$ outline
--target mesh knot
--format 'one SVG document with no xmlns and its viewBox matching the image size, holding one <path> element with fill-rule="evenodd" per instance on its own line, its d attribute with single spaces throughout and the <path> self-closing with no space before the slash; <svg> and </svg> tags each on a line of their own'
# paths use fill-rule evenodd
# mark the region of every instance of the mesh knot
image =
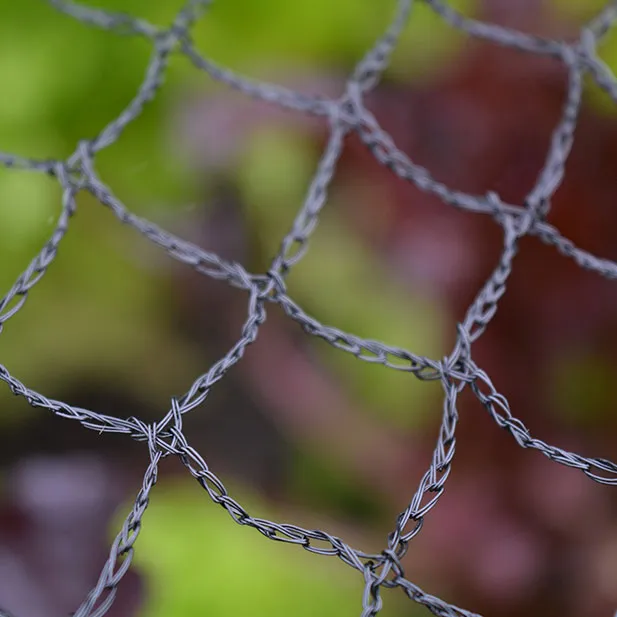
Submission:
<svg viewBox="0 0 617 617">
<path fill-rule="evenodd" d="M 399 556 L 395 550 L 391 548 L 387 548 L 382 551 L 382 554 L 387 561 L 390 565 L 393 571 L 397 577 L 404 577 L 404 571 Z"/>
<path fill-rule="evenodd" d="M 286 284 L 282 274 L 275 269 L 271 269 L 264 275 L 258 275 L 252 278 L 257 289 L 256 296 L 261 299 L 269 297 L 271 299 L 286 294 Z"/>
<path fill-rule="evenodd" d="M 157 422 L 147 423 L 133 415 L 127 419 L 133 426 L 133 431 L 137 434 L 135 438 L 141 441 L 147 441 L 151 457 L 155 457 L 156 453 L 161 451 L 158 441 L 161 430 L 161 426 Z"/>
<path fill-rule="evenodd" d="M 350 81 L 347 85 L 345 93 L 336 101 L 333 101 L 330 117 L 331 121 L 334 126 L 344 125 L 347 129 L 351 129 L 361 124 L 361 120 L 363 108 L 360 84 L 354 81 Z"/>
<path fill-rule="evenodd" d="M 59 181 L 65 186 L 70 186 L 78 190 L 80 190 L 89 184 L 92 173 L 92 164 L 94 153 L 91 140 L 81 140 L 76 150 L 68 160 L 56 163 L 55 174 Z"/>
<path fill-rule="evenodd" d="M 515 225 L 511 217 L 510 217 L 504 221 L 503 226 L 506 233 L 513 233 L 520 237 L 527 235 L 536 221 L 543 220 L 547 209 L 547 204 L 546 199 L 537 203 L 527 204 L 527 208 L 517 222 Z"/>
<path fill-rule="evenodd" d="M 468 383 L 474 379 L 471 373 L 470 365 L 471 349 L 471 342 L 469 333 L 462 324 L 458 323 L 457 328 L 458 335 L 453 349 L 450 355 L 445 357 L 439 362 L 440 372 L 443 377 L 447 377 L 451 379 L 456 379 Z"/>
</svg>

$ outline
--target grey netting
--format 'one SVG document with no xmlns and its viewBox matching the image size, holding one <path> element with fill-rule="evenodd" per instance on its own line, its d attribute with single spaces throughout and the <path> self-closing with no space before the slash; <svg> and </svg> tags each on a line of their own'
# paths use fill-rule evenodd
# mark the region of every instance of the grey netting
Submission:
<svg viewBox="0 0 617 617">
<path fill-rule="evenodd" d="M 402 152 L 363 104 L 363 96 L 376 86 L 411 11 L 412 0 L 400 0 L 392 25 L 355 68 L 340 99 L 314 98 L 274 85 L 255 82 L 231 72 L 199 54 L 191 40 L 191 27 L 210 2 L 206 0 L 189 0 L 168 28 L 160 28 L 140 19 L 85 7 L 63 0 L 49 0 L 55 8 L 86 24 L 149 39 L 154 50 L 142 84 L 124 111 L 91 139 L 81 141 L 67 161 L 31 160 L 0 152 L 1 165 L 53 175 L 63 188 L 61 215 L 49 240 L 0 302 L 0 327 L 22 308 L 30 291 L 43 276 L 56 255 L 76 208 L 75 195 L 85 189 L 118 218 L 163 248 L 171 256 L 205 274 L 248 291 L 248 315 L 236 344 L 179 398 L 172 399 L 169 411 L 159 422 L 147 424 L 137 418 L 123 419 L 72 406 L 32 391 L 0 364 L 0 377 L 16 395 L 23 396 L 32 406 L 42 407 L 99 432 L 119 432 L 148 443 L 151 460 L 133 508 L 116 538 L 97 584 L 74 614 L 80 617 L 102 617 L 113 603 L 118 585 L 128 569 L 150 492 L 156 481 L 159 460 L 176 454 L 214 502 L 223 506 L 237 523 L 253 527 L 270 539 L 297 544 L 314 553 L 337 556 L 364 576 L 363 617 L 377 615 L 382 605 L 380 589 L 400 587 L 407 596 L 439 616 L 476 615 L 430 595 L 405 578 L 401 563 L 410 542 L 421 529 L 424 517 L 442 495 L 454 455 L 458 395 L 468 385 L 499 426 L 507 430 L 521 447 L 536 449 L 555 462 L 579 469 L 597 483 L 617 485 L 617 464 L 604 459 L 587 458 L 546 443 L 531 435 L 523 423 L 512 415 L 507 399 L 496 390 L 490 378 L 472 359 L 471 346 L 485 331 L 504 292 L 521 236 L 535 235 L 581 266 L 608 278 L 617 278 L 617 263 L 581 250 L 545 220 L 552 197 L 563 179 L 565 163 L 571 148 L 581 102 L 583 74 L 587 73 L 617 103 L 617 79 L 596 55 L 596 46 L 617 19 L 617 2 L 613 1 L 581 30 L 579 39 L 570 43 L 537 37 L 463 17 L 440 0 L 422 0 L 450 26 L 500 45 L 552 57 L 564 64 L 568 72 L 568 85 L 561 119 L 555 128 L 546 161 L 532 190 L 521 206 L 504 203 L 496 193 L 472 195 L 446 187 Z M 361 359 L 412 373 L 421 380 L 440 380 L 444 390 L 443 420 L 431 463 L 406 510 L 399 515 L 382 554 L 368 554 L 323 531 L 254 518 L 228 494 L 224 486 L 197 451 L 190 446 L 182 430 L 183 415 L 203 402 L 214 384 L 243 356 L 245 348 L 255 340 L 269 304 L 277 304 L 306 331 Z M 117 140 L 161 86 L 170 54 L 182 53 L 199 69 L 215 79 L 249 95 L 283 107 L 324 117 L 330 125 L 330 137 L 304 201 L 267 274 L 251 274 L 238 263 L 230 262 L 177 237 L 130 213 L 98 176 L 95 167 L 95 154 Z M 346 135 L 355 131 L 378 162 L 422 190 L 439 196 L 445 203 L 470 212 L 490 215 L 503 228 L 503 250 L 496 266 L 459 325 L 456 345 L 448 357 L 437 361 L 324 325 L 305 313 L 286 293 L 285 277 L 307 250 L 309 237 L 317 225 Z"/>
</svg>

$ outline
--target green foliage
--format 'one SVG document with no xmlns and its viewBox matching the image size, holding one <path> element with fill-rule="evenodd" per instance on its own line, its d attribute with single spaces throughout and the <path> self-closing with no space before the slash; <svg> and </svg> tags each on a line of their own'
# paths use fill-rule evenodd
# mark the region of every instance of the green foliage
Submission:
<svg viewBox="0 0 617 617">
<path fill-rule="evenodd" d="M 63 158 L 72 152 L 80 138 L 94 136 L 128 104 L 141 82 L 151 50 L 150 43 L 140 38 L 120 36 L 80 24 L 40 0 L 25 0 L 3 5 L 0 26 L 0 77 L 4 92 L 0 105 L 0 151 L 38 158 Z M 150 346 L 136 343 L 153 337 L 164 339 L 164 304 L 150 300 L 164 291 L 160 279 L 124 258 L 113 256 L 111 235 L 120 232 L 109 214 L 96 219 L 88 210 L 101 208 L 91 200 L 81 200 L 79 234 L 70 233 L 60 249 L 60 259 L 51 266 L 49 279 L 36 288 L 25 312 L 29 323 L 46 324 L 41 330 L 26 326 L 20 315 L 9 323 L 3 335 L 4 357 L 9 367 L 21 369 L 23 378 L 39 375 L 39 385 L 65 378 L 68 366 L 87 366 L 107 357 L 120 363 L 129 381 L 148 360 L 146 349 Z M 351 68 L 390 19 L 395 5 L 350 0 L 284 3 L 280 0 L 215 2 L 195 31 L 196 44 L 206 55 L 260 77 L 259 66 L 281 65 L 281 59 L 296 69 L 311 66 Z M 119 141 L 97 156 L 97 170 L 132 211 L 153 215 L 161 208 L 175 208 L 187 201 L 195 201 L 197 178 L 173 160 L 167 119 L 179 95 L 178 85 L 207 86 L 211 81 L 181 58 L 173 58 L 164 88 L 138 119 L 125 130 Z M 52 181 L 32 173 L 0 170 L 0 259 L 4 265 L 0 278 L 6 290 L 47 238 L 60 208 L 60 192 Z M 424 7 L 418 6 L 393 63 L 392 74 L 407 78 L 427 66 L 434 70 L 436 59 L 448 51 L 457 39 Z M 103 0 L 85 5 L 124 11 L 159 24 L 168 24 L 182 3 L 145 0 Z M 391 389 L 384 371 L 369 372 L 357 366 L 349 375 L 350 380 L 360 376 L 365 391 L 377 397 Z M 331 240 L 346 242 L 353 259 L 360 259 L 356 272 L 367 266 L 366 257 L 352 238 L 331 236 L 320 239 L 322 252 L 328 259 L 334 247 Z M 343 319 L 341 326 L 358 324 L 364 333 L 374 333 L 373 322 L 382 319 L 380 309 L 372 308 L 365 316 Z M 322 266 L 318 257 L 297 276 L 298 287 L 305 295 Z M 349 259 L 336 268 L 322 295 L 313 299 L 314 307 L 346 275 L 358 276 L 348 270 Z M 402 314 L 375 331 L 393 339 Z M 286 181 L 271 164 L 272 182 L 285 187 Z M 325 317 L 335 319 L 349 313 L 349 306 Z M 367 280 L 363 302 L 371 302 Z M 55 357 L 51 366 L 36 360 Z M 135 343 L 128 354 L 122 341 Z M 104 335 L 96 326 L 103 322 L 108 330 Z M 269 237 L 275 230 L 271 225 L 263 231 Z M 462 2 L 460 7 L 469 11 L 470 2 Z M 268 154 L 283 159 L 285 152 Z M 411 310 L 427 311 L 414 303 Z M 30 349 L 27 360 L 22 349 Z M 394 294 L 388 302 L 400 299 Z"/>
<path fill-rule="evenodd" d="M 49 178 L 41 175 L 31 175 L 21 171 L 11 171 L 0 167 L 0 243 L 6 255 L 24 255 L 26 247 L 33 255 L 42 237 L 51 230 L 57 216 L 57 205 L 61 198 L 60 191 Z M 0 271 L 0 279 L 5 286 L 10 284 L 14 278 L 12 270 L 6 267 Z"/>
<path fill-rule="evenodd" d="M 292 294 L 309 313 L 315 315 L 325 323 L 367 338 L 382 340 L 424 355 L 439 357 L 443 352 L 439 307 L 402 289 L 399 282 L 393 280 L 377 257 L 365 249 L 360 240 L 345 224 L 336 211 L 336 197 L 332 195 L 318 228 L 312 236 L 310 252 L 294 269 L 289 278 L 289 288 Z M 301 138 L 284 131 L 268 131 L 255 135 L 238 174 L 248 206 L 251 226 L 255 229 L 268 257 L 276 252 L 281 238 L 288 230 L 315 168 L 315 158 L 311 156 Z M 322 358 L 357 397 L 379 412 L 379 416 L 405 426 L 416 424 L 424 419 L 424 411 L 430 409 L 438 390 L 418 381 L 408 373 L 391 371 L 381 366 L 355 360 L 328 345 L 314 342 Z"/>
<path fill-rule="evenodd" d="M 137 541 L 134 563 L 145 576 L 148 596 L 140 617 L 191 617 L 206 614 L 216 617 L 286 617 L 292 614 L 299 617 L 316 615 L 337 617 L 358 613 L 363 577 L 336 558 L 310 554 L 299 546 L 275 542 L 264 537 L 253 528 L 237 526 L 225 511 L 211 502 L 196 482 L 184 483 L 174 482 L 173 486 L 158 485 L 145 515 L 144 524 Z M 243 492 L 240 502 L 253 516 L 276 520 L 283 518 L 257 499 Z M 405 612 L 401 611 L 400 595 L 390 592 L 385 600 L 384 616 L 416 614 L 414 608 L 405 603 Z"/>
<path fill-rule="evenodd" d="M 610 361 L 597 356 L 590 356 L 584 353 L 573 353 L 562 357 L 555 365 L 551 382 L 551 393 L 556 405 L 560 412 L 560 418 L 568 421 L 576 425 L 592 425 L 601 421 L 607 410 L 611 408 L 611 403 L 615 371 Z"/>
<path fill-rule="evenodd" d="M 196 28 L 196 42 L 208 55 L 229 65 L 244 70 L 262 63 L 277 66 L 283 62 L 296 70 L 303 65 L 320 65 L 329 70 L 334 66 L 349 71 L 385 29 L 394 14 L 395 2 L 381 3 L 351 0 L 299 0 L 291 4 L 280 0 L 238 0 L 234 2 L 214 2 L 207 17 Z M 426 73 L 429 66 L 431 72 L 439 68 L 439 64 L 456 52 L 464 38 L 451 30 L 422 3 L 415 3 L 412 13 L 412 18 L 405 31 L 388 73 L 405 79 Z M 457 0 L 451 5 L 468 14 L 473 13 L 477 2 L 473 0 Z M 230 40 L 241 41 L 239 45 L 230 45 Z"/>
<path fill-rule="evenodd" d="M 550 10 L 554 12 L 557 16 L 580 23 L 589 20 L 599 13 L 608 3 L 604 0 L 548 0 L 547 4 Z"/>
<path fill-rule="evenodd" d="M 300 500 L 303 505 L 319 512 L 334 512 L 350 520 L 357 521 L 369 524 L 374 523 L 377 518 L 383 514 L 384 506 L 371 492 L 367 492 L 364 486 L 360 486 L 346 473 L 330 463 L 322 452 L 316 453 L 309 451 L 303 451 L 296 454 L 292 470 L 292 475 L 290 483 L 293 496 Z"/>
<path fill-rule="evenodd" d="M 2 333 L 3 361 L 17 376 L 38 389 L 58 391 L 62 384 L 88 374 L 124 382 L 144 398 L 155 391 L 167 398 L 166 388 L 182 368 L 187 370 L 191 354 L 172 341 L 165 327 L 166 286 L 153 268 L 143 269 L 125 248 L 133 244 L 137 253 L 147 244 L 127 230 L 95 201 L 80 195 L 77 215 L 46 278 L 34 289 L 24 311 L 11 320 Z M 5 86 L 0 108 L 0 151 L 37 158 L 62 158 L 71 153 L 80 138 L 93 137 L 129 103 L 140 83 L 150 51 L 146 41 L 126 38 L 85 26 L 57 12 L 42 0 L 27 0 L 2 6 L 0 46 L 4 58 L 0 65 L 0 79 Z M 101 154 L 96 165 L 102 177 L 133 211 L 151 212 L 163 202 L 176 203 L 194 193 L 186 171 L 176 169 L 169 154 L 164 132 L 172 98 L 164 88 L 161 95 L 109 150 Z M 7 291 L 49 236 L 60 211 L 61 191 L 55 181 L 39 173 L 0 169 L 0 282 Z M 159 358 L 155 367 L 150 360 L 155 349 Z M 147 259 L 158 255 L 152 250 Z"/>
<path fill-rule="evenodd" d="M 144 268 L 125 247 L 146 247 L 90 198 L 79 198 L 79 211 L 48 277 L 33 292 L 23 312 L 9 322 L 1 336 L 2 362 L 25 382 L 47 393 L 84 376 L 112 379 L 161 406 L 195 374 L 192 350 L 175 340 L 168 330 L 169 282 L 153 268 Z M 212 504 L 194 482 L 186 486 L 156 486 L 138 541 L 134 561 L 146 576 L 149 593 L 142 617 L 246 616 L 358 615 L 361 577 L 336 559 L 310 555 L 298 547 L 268 541 L 253 529 L 235 526 L 227 513 Z M 68 157 L 80 139 L 94 136 L 126 107 L 139 88 L 151 51 L 150 43 L 85 26 L 53 10 L 44 0 L 3 1 L 0 24 L 0 151 L 40 158 Z M 195 32 L 195 44 L 206 56 L 259 79 L 273 68 L 347 73 L 389 22 L 395 3 L 364 0 L 216 0 Z M 306 258 L 290 275 L 290 290 L 306 310 L 331 325 L 439 358 L 443 351 L 438 308 L 400 288 L 381 263 L 364 249 L 336 211 L 337 197 L 334 193 Z M 207 90 L 213 83 L 182 58 L 173 58 L 163 89 L 115 144 L 98 156 L 96 169 L 131 210 L 154 216 L 197 200 L 196 189 L 204 182 L 174 161 L 168 117 L 181 95 L 181 87 Z M 267 258 L 273 255 L 299 207 L 318 155 L 298 133 L 263 133 L 248 141 L 238 174 L 252 228 Z M 51 178 L 0 168 L 0 282 L 6 291 L 45 241 L 60 210 L 60 190 Z M 316 340 L 315 350 L 357 400 L 386 420 L 405 426 L 420 422 L 439 392 L 406 373 L 397 373 L 358 361 Z M 454 59 L 466 37 L 446 26 L 423 3 L 415 2 L 411 21 L 385 75 L 394 80 L 429 79 Z M 610 389 L 610 371 L 591 361 L 567 361 L 556 371 L 556 394 L 563 409 L 580 409 L 591 418 Z M 367 518 L 375 514 L 348 480 L 324 469 L 326 462 L 317 454 L 298 460 L 296 490 L 320 497 L 322 504 L 347 512 L 359 509 Z M 129 12 L 162 25 L 170 23 L 182 0 L 91 0 L 83 4 Z M 580 22 L 596 13 L 605 0 L 551 0 L 556 9 Z M 617 67 L 617 35 L 610 34 L 600 49 L 602 59 Z M 247 509 L 266 517 L 278 517 L 256 497 L 242 497 Z M 462 0 L 450 3 L 471 16 L 479 2 Z M 387 593 L 385 616 L 395 610 Z M 143 257 L 151 264 L 158 253 L 154 249 Z M 406 602 L 403 615 L 417 614 Z M 591 100 L 603 100 L 594 87 Z M 318 487 L 319 475 L 329 479 Z"/>
</svg>

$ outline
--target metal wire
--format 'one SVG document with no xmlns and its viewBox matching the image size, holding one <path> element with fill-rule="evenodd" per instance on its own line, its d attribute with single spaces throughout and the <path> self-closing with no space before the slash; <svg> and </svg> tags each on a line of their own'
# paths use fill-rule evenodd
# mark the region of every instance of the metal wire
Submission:
<svg viewBox="0 0 617 617">
<path fill-rule="evenodd" d="M 161 27 L 132 16 L 87 7 L 65 0 L 48 0 L 55 8 L 82 23 L 124 35 L 147 37 L 153 50 L 143 81 L 127 107 L 92 139 L 80 141 L 68 160 L 34 160 L 0 152 L 1 166 L 45 173 L 55 177 L 63 190 L 61 214 L 49 239 L 0 302 L 0 328 L 23 307 L 32 289 L 43 278 L 56 256 L 76 208 L 75 196 L 82 190 L 89 192 L 119 220 L 165 250 L 170 256 L 209 277 L 219 279 L 248 292 L 247 318 L 233 347 L 205 373 L 197 378 L 183 396 L 171 400 L 170 409 L 160 421 L 148 424 L 135 417 L 123 419 L 76 407 L 47 397 L 27 387 L 0 364 L 0 377 L 15 395 L 22 396 L 34 407 L 41 407 L 98 432 L 118 432 L 147 443 L 151 461 L 133 506 L 116 538 L 96 585 L 73 615 L 77 617 L 101 617 L 107 612 L 132 558 L 143 515 L 156 480 L 159 461 L 170 454 L 178 457 L 214 502 L 222 506 L 236 523 L 252 527 L 270 539 L 302 546 L 305 550 L 322 555 L 335 555 L 364 576 L 363 617 L 375 616 L 382 607 L 381 588 L 397 588 L 434 614 L 445 617 L 477 615 L 424 592 L 405 577 L 401 562 L 411 541 L 421 530 L 423 521 L 443 493 L 455 453 L 458 395 L 468 386 L 498 425 L 510 433 L 521 447 L 535 449 L 557 463 L 579 469 L 597 483 L 617 485 L 617 464 L 604 459 L 585 457 L 548 444 L 532 435 L 522 422 L 512 414 L 506 397 L 497 391 L 486 372 L 475 364 L 470 350 L 494 316 L 512 270 L 520 239 L 526 235 L 535 236 L 584 268 L 610 279 L 617 278 L 617 263 L 582 250 L 546 221 L 553 195 L 563 180 L 565 164 L 573 143 L 585 73 L 617 103 L 617 79 L 596 54 L 597 45 L 617 20 L 617 2 L 613 1 L 582 28 L 578 39 L 568 42 L 545 39 L 465 17 L 440 0 L 421 0 L 452 27 L 499 45 L 555 59 L 566 67 L 568 76 L 562 115 L 554 131 L 542 170 L 522 205 L 505 204 L 495 192 L 475 196 L 446 186 L 402 152 L 363 104 L 364 95 L 376 87 L 411 13 L 413 0 L 399 0 L 392 24 L 356 66 L 340 98 L 310 97 L 277 85 L 258 82 L 235 73 L 202 56 L 191 40 L 191 26 L 208 9 L 209 0 L 188 0 L 169 27 Z M 440 380 L 444 391 L 443 416 L 432 460 L 408 506 L 398 517 L 382 554 L 368 554 L 325 532 L 253 517 L 231 495 L 182 433 L 183 416 L 205 401 L 212 387 L 241 359 L 247 346 L 254 342 L 271 304 L 277 305 L 306 332 L 362 360 L 411 373 L 421 380 Z M 99 178 L 95 166 L 96 154 L 119 139 L 127 126 L 137 118 L 162 85 L 170 55 L 182 54 L 201 72 L 245 94 L 288 109 L 326 118 L 331 135 L 300 210 L 265 275 L 249 273 L 242 265 L 224 259 L 170 233 L 131 213 Z M 470 306 L 462 323 L 457 325 L 457 341 L 450 355 L 438 361 L 328 326 L 311 317 L 286 293 L 285 277 L 306 252 L 311 234 L 316 230 L 347 134 L 356 133 L 380 165 L 388 167 L 395 175 L 458 209 L 491 216 L 503 231 L 503 249 L 494 270 Z"/>
</svg>

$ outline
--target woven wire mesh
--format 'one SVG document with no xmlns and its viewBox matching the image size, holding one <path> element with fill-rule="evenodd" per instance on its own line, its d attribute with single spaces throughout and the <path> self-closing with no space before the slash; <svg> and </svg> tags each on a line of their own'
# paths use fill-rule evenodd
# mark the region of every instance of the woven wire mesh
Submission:
<svg viewBox="0 0 617 617">
<path fill-rule="evenodd" d="M 521 237 L 534 235 L 580 266 L 610 279 L 617 278 L 617 264 L 579 248 L 545 220 L 554 194 L 563 180 L 565 164 L 573 144 L 585 73 L 617 103 L 617 79 L 596 54 L 597 46 L 617 19 L 617 2 L 613 1 L 582 28 L 577 39 L 569 42 L 542 38 L 465 17 L 440 0 L 421 0 L 451 27 L 492 43 L 555 59 L 567 68 L 567 86 L 561 117 L 553 131 L 550 146 L 534 186 L 521 205 L 505 203 L 495 191 L 476 196 L 447 187 L 403 153 L 364 105 L 364 96 L 376 87 L 411 13 L 413 0 L 399 0 L 392 24 L 355 67 L 340 98 L 312 97 L 275 85 L 254 81 L 220 66 L 200 54 L 191 39 L 191 27 L 207 10 L 210 0 L 188 0 L 169 27 L 159 27 L 136 17 L 94 9 L 63 0 L 48 0 L 56 9 L 87 25 L 149 40 L 153 51 L 143 81 L 128 106 L 92 139 L 81 140 L 68 160 L 34 160 L 0 152 L 0 165 L 47 174 L 55 178 L 62 188 L 62 210 L 50 238 L 0 302 L 0 328 L 23 307 L 31 290 L 43 277 L 54 260 L 76 210 L 76 195 L 86 190 L 123 222 L 165 250 L 170 256 L 207 275 L 248 292 L 247 317 L 235 345 L 205 373 L 199 376 L 183 396 L 171 399 L 170 409 L 161 420 L 148 424 L 136 417 L 118 418 L 50 399 L 26 386 L 0 363 L 0 377 L 16 396 L 100 433 L 117 432 L 147 443 L 151 459 L 133 507 L 113 543 L 97 583 L 73 615 L 77 617 L 100 617 L 107 612 L 132 561 L 133 551 L 161 459 L 176 455 L 213 501 L 222 506 L 237 523 L 255 528 L 269 539 L 298 545 L 312 553 L 337 556 L 365 578 L 362 617 L 376 616 L 382 606 L 382 588 L 396 588 L 437 616 L 476 616 L 426 592 L 405 577 L 401 561 L 428 514 L 443 494 L 455 453 L 458 396 L 468 386 L 496 423 L 525 448 L 536 449 L 554 462 L 578 469 L 599 484 L 617 485 L 617 464 L 602 458 L 588 458 L 546 443 L 530 434 L 526 426 L 512 414 L 507 398 L 497 391 L 488 374 L 473 361 L 472 344 L 485 332 L 505 292 Z M 432 460 L 407 508 L 400 514 L 381 554 L 360 551 L 327 532 L 252 517 L 229 493 L 183 433 L 183 416 L 205 401 L 212 387 L 241 359 L 248 345 L 255 341 L 268 309 L 275 303 L 306 332 L 359 359 L 414 374 L 420 380 L 439 380 L 444 392 L 442 421 Z M 96 174 L 96 154 L 119 139 L 161 87 L 171 54 L 181 54 L 209 77 L 245 94 L 294 111 L 321 117 L 330 125 L 328 141 L 299 212 L 266 273 L 256 274 L 182 239 L 131 213 Z M 348 134 L 355 133 L 380 165 L 386 166 L 393 174 L 459 210 L 491 216 L 503 231 L 503 248 L 496 265 L 458 325 L 456 342 L 451 354 L 439 361 L 349 333 L 314 320 L 286 292 L 286 276 L 307 252 L 310 235 L 314 232 Z"/>
</svg>

